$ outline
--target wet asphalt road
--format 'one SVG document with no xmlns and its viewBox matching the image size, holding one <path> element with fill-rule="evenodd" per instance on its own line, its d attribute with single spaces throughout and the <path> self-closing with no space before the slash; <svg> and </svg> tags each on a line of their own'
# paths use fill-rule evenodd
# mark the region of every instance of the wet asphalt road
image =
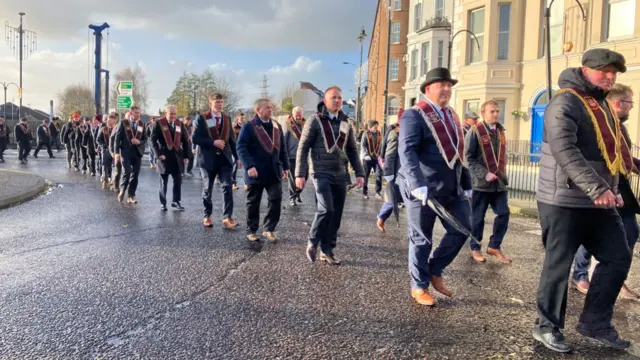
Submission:
<svg viewBox="0 0 640 360">
<path fill-rule="evenodd" d="M 399 230 L 391 220 L 387 234 L 379 235 L 374 220 L 381 201 L 363 199 L 355 192 L 349 195 L 336 255 L 344 261 L 342 266 L 311 265 L 304 256 L 305 240 L 314 211 L 311 187 L 304 190 L 302 207 L 284 209 L 278 230 L 282 240 L 278 243 L 248 244 L 243 227 L 231 233 L 220 228 L 221 194 L 218 186 L 214 196 L 215 228 L 203 229 L 199 178 L 184 178 L 183 203 L 187 211 L 160 213 L 157 192 L 158 176 L 146 166 L 142 168 L 136 206 L 118 204 L 115 193 L 100 189 L 98 180 L 67 169 L 61 152 L 55 160 L 30 158 L 28 166 L 18 165 L 11 150 L 2 168 L 30 170 L 61 186 L 27 203 L 0 211 L 0 359 L 72 359 L 80 358 L 203 359 L 323 358 L 362 359 L 418 358 L 423 359 L 633 359 L 629 354 L 607 349 L 582 337 L 573 331 L 584 297 L 570 290 L 566 336 L 579 349 L 571 356 L 559 356 L 534 343 L 531 333 L 535 316 L 535 295 L 543 258 L 537 222 L 514 216 L 503 248 L 515 261 L 508 267 L 491 260 L 482 266 L 473 262 L 466 247 L 445 274 L 445 280 L 454 292 L 454 299 L 440 298 L 436 308 L 419 307 L 410 297 L 407 268 L 406 225 L 403 219 Z M 615 319 L 620 333 L 640 343 L 640 304 L 619 301 Z M 236 220 L 245 225 L 244 191 L 234 192 Z M 629 282 L 640 288 L 640 262 L 635 262 Z"/>
</svg>

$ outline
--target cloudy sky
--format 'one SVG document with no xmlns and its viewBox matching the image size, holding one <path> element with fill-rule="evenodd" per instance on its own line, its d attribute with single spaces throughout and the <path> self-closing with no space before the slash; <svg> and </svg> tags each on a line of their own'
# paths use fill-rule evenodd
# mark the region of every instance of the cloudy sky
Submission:
<svg viewBox="0 0 640 360">
<path fill-rule="evenodd" d="M 89 24 L 110 23 L 108 47 L 109 56 L 103 55 L 103 68 L 116 72 L 120 68 L 139 64 L 145 71 L 150 82 L 151 113 L 163 106 L 177 79 L 184 71 L 200 73 L 209 66 L 217 75 L 226 76 L 243 96 L 243 105 L 248 105 L 260 94 L 261 79 L 266 73 L 271 93 L 277 94 L 288 84 L 300 81 L 310 81 L 321 89 L 335 83 L 342 86 L 346 97 L 355 98 L 354 66 L 341 64 L 345 61 L 359 63 L 359 44 L 356 40 L 362 25 L 370 35 L 375 14 L 376 0 L 186 0 L 113 0 L 109 1 L 87 0 L 3 0 L 0 9 L 0 19 L 15 27 L 19 25 L 19 12 L 25 12 L 24 27 L 38 33 L 38 49 L 23 62 L 23 104 L 47 111 L 50 98 L 55 101 L 57 92 L 69 84 L 88 81 L 93 78 L 93 58 L 89 51 Z M 19 63 L 8 44 L 0 44 L 0 82 L 19 82 Z M 7 100 L 18 102 L 15 87 L 9 87 Z M 365 58 L 369 42 L 368 38 L 365 42 Z"/>
</svg>

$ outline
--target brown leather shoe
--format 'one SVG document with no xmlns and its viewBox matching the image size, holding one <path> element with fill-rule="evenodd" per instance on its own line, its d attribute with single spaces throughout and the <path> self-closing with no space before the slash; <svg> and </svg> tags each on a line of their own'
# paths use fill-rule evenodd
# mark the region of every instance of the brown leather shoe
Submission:
<svg viewBox="0 0 640 360">
<path fill-rule="evenodd" d="M 243 189 L 246 191 L 248 190 L 248 185 L 244 185 Z"/>
<path fill-rule="evenodd" d="M 431 276 L 431 284 L 434 290 L 448 297 L 452 297 L 452 292 L 444 284 L 443 280 L 441 276 Z"/>
<path fill-rule="evenodd" d="M 321 251 L 319 258 L 320 261 L 323 261 L 330 265 L 341 265 L 341 261 L 334 256 L 333 254 L 329 255 L 322 252 Z"/>
<path fill-rule="evenodd" d="M 210 217 L 209 218 L 208 216 L 203 219 L 203 225 L 206 227 L 213 227 L 213 223 Z"/>
<path fill-rule="evenodd" d="M 512 259 L 511 259 L 507 257 L 502 253 L 500 249 L 487 248 L 487 255 L 496 257 L 499 260 L 506 264 L 508 264 L 512 263 Z"/>
<path fill-rule="evenodd" d="M 223 227 L 227 229 L 233 229 L 239 226 L 239 225 L 234 219 L 230 218 L 224 218 L 222 222 Z"/>
<path fill-rule="evenodd" d="M 136 201 L 135 197 L 129 197 L 127 201 L 128 204 L 137 204 L 137 199 Z"/>
<path fill-rule="evenodd" d="M 383 233 L 385 233 L 385 222 L 383 220 L 379 219 L 377 219 L 377 228 Z"/>
<path fill-rule="evenodd" d="M 619 296 L 620 298 L 628 300 L 640 300 L 640 295 L 634 291 L 629 288 L 626 284 L 623 284 L 623 285 L 620 291 Z"/>
<path fill-rule="evenodd" d="M 119 202 L 123 202 L 125 195 L 125 193 L 123 192 L 119 192 L 117 198 Z"/>
<path fill-rule="evenodd" d="M 422 305 L 430 306 L 434 306 L 436 304 L 436 300 L 431 296 L 428 290 L 424 289 L 412 289 L 411 291 L 411 295 L 415 300 L 418 303 Z"/>
<path fill-rule="evenodd" d="M 579 280 L 581 281 L 572 280 L 572 284 L 575 289 L 581 293 L 585 295 L 587 294 L 590 286 L 590 282 L 586 280 Z"/>
<path fill-rule="evenodd" d="M 477 250 L 473 250 L 471 255 L 474 261 L 484 263 L 486 260 L 487 259 L 483 256 L 481 251 Z"/>
<path fill-rule="evenodd" d="M 274 232 L 265 231 L 264 233 L 263 231 L 263 236 L 264 236 L 271 242 L 275 242 L 279 240 L 276 233 Z"/>
<path fill-rule="evenodd" d="M 233 184 L 232 187 L 233 190 L 238 190 L 239 188 L 237 184 Z"/>
<path fill-rule="evenodd" d="M 258 236 L 254 233 L 252 233 L 247 235 L 247 239 L 250 241 L 252 241 L 256 242 L 260 240 Z"/>
</svg>

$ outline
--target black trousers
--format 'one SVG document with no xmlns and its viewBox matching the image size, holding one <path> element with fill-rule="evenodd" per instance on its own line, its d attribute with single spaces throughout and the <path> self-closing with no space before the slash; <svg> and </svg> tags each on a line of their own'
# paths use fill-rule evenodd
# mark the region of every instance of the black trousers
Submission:
<svg viewBox="0 0 640 360">
<path fill-rule="evenodd" d="M 122 160 L 117 161 L 116 163 L 114 158 L 114 165 L 115 171 L 113 172 L 113 176 L 112 183 L 113 183 L 115 187 L 119 188 L 121 182 L 122 174 Z"/>
<path fill-rule="evenodd" d="M 129 197 L 135 197 L 136 191 L 138 184 L 138 178 L 141 166 L 141 158 L 135 155 L 127 156 L 121 158 L 122 164 L 122 170 L 123 172 L 120 184 L 120 191 L 127 191 Z"/>
<path fill-rule="evenodd" d="M 202 194 L 204 209 L 204 216 L 209 218 L 212 214 L 213 205 L 212 202 L 212 195 L 213 185 L 216 178 L 221 179 L 223 200 L 223 219 L 232 218 L 234 203 L 233 199 L 231 173 L 232 169 L 228 164 L 220 165 L 220 160 L 215 164 L 219 164 L 212 170 L 209 170 L 201 168 L 200 169 L 201 176 L 203 180 L 203 190 Z"/>
<path fill-rule="evenodd" d="M 289 169 L 290 169 L 288 178 L 289 192 L 289 198 L 290 200 L 294 200 L 298 198 L 303 190 L 298 188 L 297 187 L 295 183 L 295 176 L 296 160 L 295 158 L 291 158 L 290 160 L 289 158 Z M 305 175 L 305 180 L 309 179 L 308 178 L 308 174 L 306 177 Z"/>
<path fill-rule="evenodd" d="M 74 144 L 70 147 L 72 147 L 72 163 L 75 169 L 78 170 L 79 170 L 80 162 L 80 154 L 81 152 L 80 147 L 82 146 L 75 144 Z"/>
<path fill-rule="evenodd" d="M 610 326 L 617 297 L 626 278 L 631 262 L 631 254 L 621 218 L 615 209 L 584 209 L 568 208 L 539 203 L 538 207 L 542 230 L 542 240 L 545 247 L 545 257 L 537 297 L 538 319 L 535 324 L 541 332 L 547 333 L 564 328 L 566 310 L 569 275 L 575 253 L 581 244 L 600 262 L 595 269 L 579 322 L 582 328 L 595 331 L 606 329 Z"/>
<path fill-rule="evenodd" d="M 113 159 L 111 155 L 108 151 L 104 150 L 101 151 L 102 165 L 102 179 L 105 180 L 112 180 Z"/>
<path fill-rule="evenodd" d="M 8 138 L 0 138 L 0 159 L 3 159 L 4 153 L 4 152 L 6 149 L 8 141 Z"/>
<path fill-rule="evenodd" d="M 182 174 L 178 172 L 173 172 L 170 174 L 160 174 L 160 185 L 159 198 L 162 205 L 166 205 L 166 196 L 168 184 L 169 176 L 173 179 L 172 202 L 181 202 L 181 192 Z"/>
<path fill-rule="evenodd" d="M 260 207 L 263 191 L 266 190 L 268 199 L 267 210 L 263 225 L 264 231 L 270 232 L 274 232 L 276 227 L 279 222 L 281 213 L 282 187 L 282 182 L 268 184 L 248 184 L 246 205 L 248 233 L 256 233 L 259 227 L 260 219 Z"/>
<path fill-rule="evenodd" d="M 340 227 L 346 196 L 346 184 L 332 184 L 327 178 L 315 178 L 314 180 L 317 210 L 311 228 L 309 236 L 309 242 L 316 246 L 319 244 L 322 252 L 331 256 L 337 243 L 337 234 Z"/>
<path fill-rule="evenodd" d="M 31 144 L 27 141 L 23 142 L 19 142 L 18 145 L 18 152 L 19 160 L 26 160 L 27 157 L 31 149 Z"/>
<path fill-rule="evenodd" d="M 382 172 L 378 163 L 377 158 L 373 158 L 370 160 L 364 160 L 363 162 L 365 173 L 365 180 L 363 188 L 363 195 L 368 195 L 368 180 L 371 172 L 373 171 L 375 178 L 375 188 L 376 194 L 381 194 L 382 188 Z"/>
<path fill-rule="evenodd" d="M 50 142 L 45 142 L 47 143 L 40 142 L 36 147 L 35 151 L 34 152 L 34 157 L 37 157 L 37 155 L 42 148 L 45 147 L 49 156 L 52 157 L 53 157 L 53 155 L 51 146 Z"/>
</svg>

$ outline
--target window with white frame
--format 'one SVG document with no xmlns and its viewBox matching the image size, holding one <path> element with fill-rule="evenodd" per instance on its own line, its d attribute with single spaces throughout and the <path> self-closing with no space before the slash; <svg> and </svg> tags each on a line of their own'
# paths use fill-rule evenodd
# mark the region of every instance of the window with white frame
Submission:
<svg viewBox="0 0 640 360">
<path fill-rule="evenodd" d="M 607 12 L 606 21 L 606 39 L 614 39 L 633 35 L 635 26 L 635 17 L 637 0 L 606 0 L 605 4 Z"/>
<path fill-rule="evenodd" d="M 445 13 L 444 4 L 444 0 L 436 0 L 435 3 L 435 16 L 436 18 L 440 18 L 444 17 L 444 11 Z"/>
<path fill-rule="evenodd" d="M 465 100 L 464 103 L 464 111 L 465 113 L 470 112 L 474 112 L 479 115 L 480 113 L 479 108 L 480 104 L 480 100 L 478 99 L 472 99 L 470 100 Z"/>
<path fill-rule="evenodd" d="M 469 34 L 467 39 L 468 43 L 468 63 L 475 63 L 480 62 L 484 59 L 482 55 L 484 44 L 483 45 L 484 35 L 484 23 L 485 7 L 470 11 L 469 16 L 469 25 L 468 27 L 470 30 L 477 38 L 480 45 L 480 49 L 478 49 L 478 46 L 475 40 L 471 34 Z"/>
<path fill-rule="evenodd" d="M 437 61 L 438 67 L 442 67 L 443 66 L 444 52 L 444 42 L 443 40 L 439 40 L 438 42 L 437 53 Z"/>
<path fill-rule="evenodd" d="M 564 0 L 555 0 L 550 10 L 550 32 L 549 30 L 550 38 L 550 43 L 551 49 L 550 53 L 551 57 L 561 55 L 563 51 L 562 46 L 563 28 L 563 24 L 565 11 L 564 7 L 565 3 Z M 546 42 L 546 37 L 542 39 L 542 43 Z M 546 46 L 543 50 L 543 54 L 546 53 Z M 550 1 L 551 0 L 546 0 L 547 7 Z"/>
<path fill-rule="evenodd" d="M 394 58 L 390 60 L 389 67 L 389 79 L 393 81 L 397 81 L 399 78 L 399 60 L 398 58 Z"/>
<path fill-rule="evenodd" d="M 392 44 L 396 44 L 400 43 L 400 22 L 393 22 L 391 25 L 391 39 L 390 39 Z"/>
<path fill-rule="evenodd" d="M 497 60 L 508 60 L 509 48 L 509 36 L 510 16 L 511 4 L 509 3 L 499 4 L 499 13 L 498 36 L 498 49 Z"/>
<path fill-rule="evenodd" d="M 418 49 L 413 49 L 411 52 L 411 60 L 410 67 L 411 65 L 410 72 L 410 80 L 412 80 L 416 79 L 417 75 L 418 60 L 419 54 Z"/>
<path fill-rule="evenodd" d="M 402 10 L 402 0 L 393 0 L 392 10 L 397 11 L 398 11 Z"/>
<path fill-rule="evenodd" d="M 424 42 L 426 43 L 422 43 L 422 47 L 421 52 L 422 52 L 421 71 L 421 76 L 425 75 L 428 72 L 429 68 L 429 55 L 430 43 L 428 42 Z"/>
<path fill-rule="evenodd" d="M 399 111 L 399 102 L 397 98 L 395 97 L 389 97 L 388 108 L 388 115 L 390 116 L 397 115 Z"/>
<path fill-rule="evenodd" d="M 414 31 L 419 31 L 422 25 L 422 3 L 416 3 L 414 6 Z"/>
<path fill-rule="evenodd" d="M 505 117 L 506 101 L 504 100 L 495 100 L 498 104 L 500 113 L 499 114 L 499 120 L 500 124 L 504 125 L 505 123 Z"/>
</svg>

